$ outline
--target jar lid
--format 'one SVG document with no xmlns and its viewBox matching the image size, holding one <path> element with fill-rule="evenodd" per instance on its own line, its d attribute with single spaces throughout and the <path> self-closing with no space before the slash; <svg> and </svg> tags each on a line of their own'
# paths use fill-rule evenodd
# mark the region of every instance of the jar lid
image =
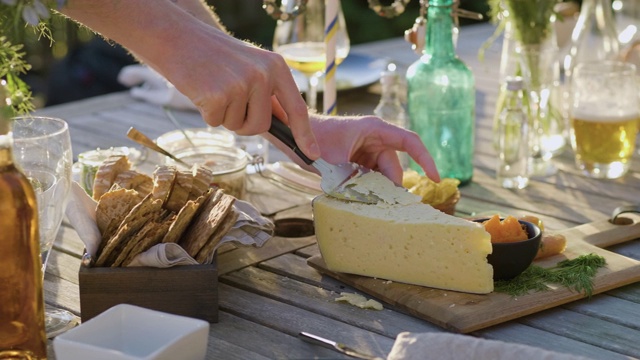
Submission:
<svg viewBox="0 0 640 360">
<path fill-rule="evenodd" d="M 181 130 L 174 130 L 161 135 L 156 139 L 156 143 L 161 147 L 172 153 L 184 149 L 193 147 L 193 145 L 200 146 L 220 146 L 231 147 L 235 145 L 235 141 L 233 133 L 221 127 L 207 127 L 205 128 L 189 128 Z"/>
<path fill-rule="evenodd" d="M 209 145 L 205 146 L 192 147 L 174 152 L 174 155 L 189 164 L 197 164 L 205 166 L 212 171 L 214 175 L 218 175 L 236 172 L 245 169 L 248 164 L 249 157 L 245 151 L 237 147 Z M 172 160 L 168 158 L 167 163 L 175 164 Z"/>
</svg>

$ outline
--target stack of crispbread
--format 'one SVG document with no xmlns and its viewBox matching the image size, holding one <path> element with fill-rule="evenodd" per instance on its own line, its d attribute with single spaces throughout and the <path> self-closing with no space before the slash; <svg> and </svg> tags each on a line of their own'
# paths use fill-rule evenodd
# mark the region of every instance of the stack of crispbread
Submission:
<svg viewBox="0 0 640 360">
<path fill-rule="evenodd" d="M 114 155 L 105 160 L 96 173 L 93 192 L 94 199 L 98 201 L 96 212 L 96 219 L 102 238 L 95 260 L 95 266 L 126 266 L 139 254 L 160 243 L 179 243 L 198 263 L 204 263 L 210 258 L 214 248 L 235 223 L 238 217 L 233 208 L 235 197 L 225 194 L 223 190 L 210 186 L 213 178 L 211 171 L 204 167 L 196 165 L 189 171 L 179 171 L 173 166 L 158 166 L 151 177 L 131 170 L 131 165 L 127 157 L 122 155 Z"/>
</svg>

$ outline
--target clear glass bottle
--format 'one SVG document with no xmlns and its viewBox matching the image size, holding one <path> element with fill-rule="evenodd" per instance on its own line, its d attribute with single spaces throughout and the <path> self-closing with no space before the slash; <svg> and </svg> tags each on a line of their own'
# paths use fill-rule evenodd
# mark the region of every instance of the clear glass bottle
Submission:
<svg viewBox="0 0 640 360">
<path fill-rule="evenodd" d="M 405 109 L 402 100 L 403 96 L 402 91 L 406 89 L 402 85 L 399 73 L 397 73 L 395 64 L 391 63 L 386 70 L 382 72 L 380 81 L 381 83 L 381 97 L 379 102 L 374 110 L 374 114 L 388 122 L 403 128 L 407 128 L 407 118 Z M 400 152 L 398 154 L 403 169 L 407 169 L 409 160 L 406 153 Z"/>
<path fill-rule="evenodd" d="M 506 79 L 520 72 L 516 50 L 517 44 L 513 34 L 513 24 L 506 10 L 503 10 L 504 22 L 503 38 L 501 52 L 501 57 L 499 71 L 499 82 L 498 97 L 494 114 L 493 123 L 493 133 L 497 134 L 499 130 L 499 125 L 500 117 L 504 108 L 507 90 L 506 89 Z M 497 151 L 499 149 L 498 138 L 496 135 L 493 142 L 494 147 Z M 504 4 L 500 6 L 504 8 Z"/>
<path fill-rule="evenodd" d="M 427 14 L 427 28 L 425 49 L 421 58 L 409 67 L 407 72 L 409 128 L 419 135 L 433 157 L 441 177 L 459 179 L 462 186 L 472 180 L 475 124 L 475 83 L 473 73 L 456 55 L 452 37 L 453 19 L 451 15 L 453 0 L 430 0 Z M 420 167 L 412 161 L 410 166 L 421 173 Z"/>
<path fill-rule="evenodd" d="M 523 81 L 521 77 L 510 77 L 505 80 L 506 85 L 505 100 L 504 106 L 498 118 L 498 123 L 496 135 L 498 146 L 498 150 L 499 160 L 496 172 L 496 177 L 500 185 L 505 188 L 516 189 L 523 189 L 528 185 L 529 179 L 530 163 L 529 148 L 529 128 L 527 115 L 523 105 Z"/>
<path fill-rule="evenodd" d="M 34 191 L 27 177 L 14 165 L 12 152 L 11 111 L 6 99 L 8 98 L 3 82 L 0 86 L 0 228 L 0 291 L 0 359 L 46 359 L 46 335 L 45 330 L 42 264 L 40 258 L 40 253 L 37 206 Z"/>
<path fill-rule="evenodd" d="M 572 69 L 579 63 L 584 61 L 613 60 L 619 56 L 620 46 L 615 21 L 611 4 L 611 0 L 583 0 L 579 16 L 575 27 L 572 33 L 571 42 L 569 49 L 569 53 L 564 56 L 562 65 L 566 76 L 570 78 Z"/>
</svg>

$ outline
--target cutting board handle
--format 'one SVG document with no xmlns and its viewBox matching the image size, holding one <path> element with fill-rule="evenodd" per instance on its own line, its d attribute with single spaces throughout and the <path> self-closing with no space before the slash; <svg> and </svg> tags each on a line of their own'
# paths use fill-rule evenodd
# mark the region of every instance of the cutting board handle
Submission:
<svg viewBox="0 0 640 360">
<path fill-rule="evenodd" d="M 593 222 L 581 225 L 565 230 L 557 232 L 567 237 L 567 240 L 572 241 L 581 240 L 601 248 L 604 248 L 636 239 L 640 238 L 640 213 L 624 211 L 624 215 L 616 212 L 619 208 L 613 214 L 612 219 Z"/>
</svg>

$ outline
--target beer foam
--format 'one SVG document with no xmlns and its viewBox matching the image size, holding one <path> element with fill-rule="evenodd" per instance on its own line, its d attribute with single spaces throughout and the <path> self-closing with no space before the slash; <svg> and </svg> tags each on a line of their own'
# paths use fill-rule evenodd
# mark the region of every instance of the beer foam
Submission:
<svg viewBox="0 0 640 360">
<path fill-rule="evenodd" d="M 573 110 L 571 118 L 587 122 L 593 122 L 608 123 L 629 121 L 638 119 L 640 116 L 639 112 L 633 112 L 623 111 L 616 109 L 613 111 L 601 108 L 596 109 L 592 108 L 582 108 Z"/>
</svg>

